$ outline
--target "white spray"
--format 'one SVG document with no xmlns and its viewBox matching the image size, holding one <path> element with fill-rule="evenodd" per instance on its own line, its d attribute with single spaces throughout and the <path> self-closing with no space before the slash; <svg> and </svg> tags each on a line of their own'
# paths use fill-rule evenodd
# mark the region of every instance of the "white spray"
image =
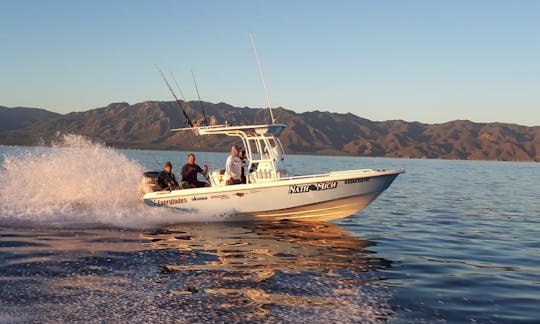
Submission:
<svg viewBox="0 0 540 324">
<path fill-rule="evenodd" d="M 64 135 L 59 142 L 48 148 L 44 147 L 34 148 L 25 152 L 4 156 L 3 169 L 0 169 L 0 221 L 16 225 L 87 226 L 103 225 L 138 228 L 178 222 L 209 221 L 212 219 L 201 219 L 201 215 L 192 215 L 173 211 L 166 208 L 154 208 L 146 206 L 142 203 L 139 185 L 143 169 L 141 165 L 111 148 L 95 143 L 79 135 Z"/>
</svg>

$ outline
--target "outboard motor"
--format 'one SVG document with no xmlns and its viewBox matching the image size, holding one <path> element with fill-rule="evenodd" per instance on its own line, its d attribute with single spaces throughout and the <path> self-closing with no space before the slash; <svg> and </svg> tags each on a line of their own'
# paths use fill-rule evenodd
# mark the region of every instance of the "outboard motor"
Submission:
<svg viewBox="0 0 540 324">
<path fill-rule="evenodd" d="M 144 172 L 143 177 L 141 181 L 141 187 L 144 194 L 151 192 L 162 190 L 158 183 L 157 180 L 158 176 L 160 172 L 154 171 L 150 172 Z"/>
</svg>

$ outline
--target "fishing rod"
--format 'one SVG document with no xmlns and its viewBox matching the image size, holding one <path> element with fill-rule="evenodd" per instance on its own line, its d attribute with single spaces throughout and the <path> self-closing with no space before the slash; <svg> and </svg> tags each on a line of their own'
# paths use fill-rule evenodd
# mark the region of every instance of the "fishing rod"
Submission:
<svg viewBox="0 0 540 324">
<path fill-rule="evenodd" d="M 176 102 L 182 110 L 183 113 L 190 127 L 194 127 L 194 126 L 191 120 L 187 114 L 182 103 L 177 97 L 173 90 L 168 81 L 159 67 L 156 65 L 157 70 L 158 70 L 167 86 L 172 94 L 176 101 Z"/>
<path fill-rule="evenodd" d="M 171 72 L 171 75 L 176 86 L 181 96 L 184 101 L 185 103 L 186 101 L 186 100 L 183 94 L 183 93 L 180 88 L 173 74 Z"/>
<path fill-rule="evenodd" d="M 269 96 L 266 84 L 264 79 L 263 72 L 259 58 L 259 57 L 255 44 L 254 38 L 252 34 L 251 33 L 249 34 L 251 41 L 253 50 L 255 55 L 259 70 L 260 76 L 266 96 L 268 108 L 270 112 L 270 115 L 272 124 L 276 123 L 275 122 L 275 119 L 274 119 L 272 110 L 270 104 Z"/>
<path fill-rule="evenodd" d="M 193 71 L 191 69 L 191 72 L 194 83 L 198 97 L 201 109 L 204 119 L 205 125 L 208 126 L 208 122 L 204 111 L 202 102 L 200 96 L 198 88 Z"/>
</svg>

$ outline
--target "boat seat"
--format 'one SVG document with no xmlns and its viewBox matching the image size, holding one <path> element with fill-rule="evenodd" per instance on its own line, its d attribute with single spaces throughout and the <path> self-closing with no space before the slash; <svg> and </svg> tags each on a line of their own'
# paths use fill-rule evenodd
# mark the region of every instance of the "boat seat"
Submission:
<svg viewBox="0 0 540 324">
<path fill-rule="evenodd" d="M 225 169 L 222 169 L 218 170 L 213 170 L 210 174 L 210 179 L 213 187 L 214 186 L 218 186 L 225 185 L 227 180 L 228 180 L 228 177 L 229 176 L 225 175 Z"/>
</svg>

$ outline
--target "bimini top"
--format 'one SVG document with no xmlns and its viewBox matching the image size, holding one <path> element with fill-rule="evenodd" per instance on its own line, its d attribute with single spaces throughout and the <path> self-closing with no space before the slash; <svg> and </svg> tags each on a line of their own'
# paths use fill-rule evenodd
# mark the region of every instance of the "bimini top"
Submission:
<svg viewBox="0 0 540 324">
<path fill-rule="evenodd" d="M 278 137 L 281 133 L 287 126 L 284 124 L 262 124 L 260 125 L 254 125 L 234 126 L 226 125 L 204 126 L 184 128 L 172 129 L 170 131 L 192 131 L 199 135 L 219 135 L 238 136 L 240 132 L 249 135 L 272 135 Z"/>
</svg>

